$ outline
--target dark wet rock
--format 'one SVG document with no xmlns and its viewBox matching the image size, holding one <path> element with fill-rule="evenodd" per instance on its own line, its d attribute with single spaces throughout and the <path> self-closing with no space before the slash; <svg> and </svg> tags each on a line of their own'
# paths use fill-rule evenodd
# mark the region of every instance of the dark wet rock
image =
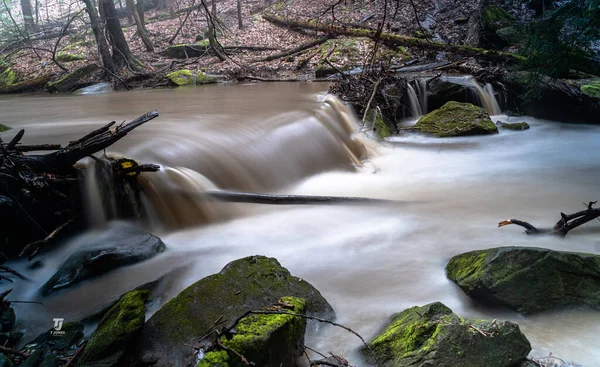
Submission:
<svg viewBox="0 0 600 367">
<path fill-rule="evenodd" d="M 519 247 L 502 247 L 463 253 L 452 258 L 446 268 L 448 278 L 457 283 L 467 295 L 485 304 L 509 307 L 523 313 L 531 313 L 574 306 L 580 306 L 600 310 L 600 255 L 582 253 L 555 251 L 541 248 Z"/>
<path fill-rule="evenodd" d="M 84 250 L 79 251 L 70 256 L 60 267 L 56 274 L 51 277 L 41 289 L 42 294 L 47 294 L 57 290 L 69 287 L 84 280 L 95 277 L 120 267 L 138 263 L 151 258 L 164 251 L 166 247 L 160 238 L 152 234 L 130 226 L 118 224 L 105 233 L 94 238 L 94 243 L 84 246 Z"/>
<path fill-rule="evenodd" d="M 44 263 L 42 261 L 38 260 L 30 264 L 27 268 L 30 270 L 35 270 L 43 267 L 44 265 Z"/>
<path fill-rule="evenodd" d="M 25 344 L 24 349 L 32 351 L 38 350 L 41 347 L 56 351 L 61 351 L 69 349 L 80 341 L 83 337 L 84 324 L 81 322 L 70 322 L 63 324 L 61 330 L 50 329 L 40 335 L 32 341 Z"/>
<path fill-rule="evenodd" d="M 370 349 L 364 348 L 360 349 L 366 359 L 381 367 L 403 366 L 410 367 L 424 367 L 428 366 L 445 367 L 511 367 L 525 359 L 531 349 L 530 343 L 520 330 L 518 325 L 507 321 L 468 319 L 461 318 L 440 302 L 435 302 L 422 307 L 414 307 L 403 311 L 392 316 L 389 324 L 384 331 L 368 343 Z"/>
<path fill-rule="evenodd" d="M 95 330 L 82 353 L 77 365 L 81 367 L 114 367 L 123 365 L 127 365 L 127 358 L 132 346 L 139 335 L 144 325 L 145 315 L 145 302 L 148 296 L 148 291 L 139 290 L 130 292 L 123 296 L 119 301 L 102 319 L 96 330 Z"/>
<path fill-rule="evenodd" d="M 251 256 L 231 262 L 218 273 L 207 277 L 193 284 L 167 303 L 149 319 L 144 328 L 142 337 L 143 347 L 142 355 L 153 355 L 159 359 L 158 366 L 181 366 L 189 364 L 194 360 L 194 350 L 184 345 L 205 334 L 214 327 L 216 319 L 226 321 L 219 326 L 231 326 L 234 320 L 250 310 L 256 310 L 266 305 L 273 304 L 282 297 L 291 296 L 306 299 L 307 314 L 333 319 L 335 314 L 332 308 L 318 291 L 312 285 L 301 279 L 293 276 L 274 259 L 261 256 Z"/>
<path fill-rule="evenodd" d="M 22 337 L 24 333 L 18 332 L 1 332 L 0 335 L 0 345 L 11 347 L 15 345 Z"/>
<path fill-rule="evenodd" d="M 14 364 L 11 359 L 7 356 L 3 354 L 0 354 L 0 367 L 13 367 L 14 365 Z"/>
<path fill-rule="evenodd" d="M 447 137 L 494 134 L 498 133 L 498 129 L 491 120 L 489 114 L 482 108 L 469 103 L 463 103 L 451 101 L 440 108 L 431 112 L 419 119 L 415 126 L 415 130 L 431 135 L 439 137 Z"/>
<path fill-rule="evenodd" d="M 221 343 L 230 350 L 234 350 L 244 356 L 248 361 L 256 366 L 281 367 L 296 367 L 298 359 L 303 353 L 304 336 L 306 329 L 306 319 L 289 315 L 255 315 L 247 315 L 239 321 L 235 328 L 235 334 L 230 338 L 223 335 L 220 339 Z M 238 366 L 242 364 L 238 356 L 225 350 L 219 350 L 208 352 L 196 367 L 232 366 Z M 306 301 L 300 298 L 292 297 L 282 297 L 279 301 L 291 306 L 283 310 L 286 312 L 302 314 L 306 313 Z"/>
<path fill-rule="evenodd" d="M 40 367 L 57 367 L 59 366 L 59 362 L 58 358 L 55 354 L 51 353 L 48 353 L 42 360 L 42 361 L 39 366 Z"/>
<path fill-rule="evenodd" d="M 40 363 L 44 357 L 45 351 L 43 348 L 39 348 L 29 355 L 19 366 L 22 367 L 37 367 Z"/>
<path fill-rule="evenodd" d="M 496 125 L 504 129 L 518 131 L 526 130 L 530 128 L 529 124 L 527 122 L 509 123 L 498 121 L 497 120 Z"/>
<path fill-rule="evenodd" d="M 60 79 L 57 81 L 48 83 L 47 89 L 51 92 L 64 92 L 71 91 L 77 88 L 78 83 L 82 80 L 98 70 L 99 66 L 96 64 L 89 64 L 74 71 L 74 72 L 66 74 Z"/>
<path fill-rule="evenodd" d="M 13 307 L 8 304 L 8 302 L 3 302 L 1 306 L 0 315 L 0 324 L 2 332 L 7 332 L 11 331 L 14 327 L 16 320 L 16 315 Z"/>
<path fill-rule="evenodd" d="M 559 79 L 552 79 L 548 77 L 537 77 L 533 74 L 526 72 L 510 72 L 501 77 L 501 83 L 506 87 L 508 99 L 508 106 L 516 106 L 521 114 L 550 120 L 568 122 L 585 122 L 598 124 L 600 112 L 600 99 L 585 93 L 579 84 L 571 80 Z M 530 100 L 523 99 L 522 95 L 527 92 L 533 93 L 534 98 Z"/>
<path fill-rule="evenodd" d="M 326 366 L 341 367 L 345 367 L 350 366 L 349 362 L 343 358 L 338 356 L 331 356 L 324 359 L 314 361 L 316 366 Z"/>
</svg>

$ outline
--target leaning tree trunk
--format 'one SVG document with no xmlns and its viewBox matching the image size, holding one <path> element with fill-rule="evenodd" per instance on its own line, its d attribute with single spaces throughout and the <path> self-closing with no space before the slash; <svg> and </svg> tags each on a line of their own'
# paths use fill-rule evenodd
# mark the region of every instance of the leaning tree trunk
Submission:
<svg viewBox="0 0 600 367">
<path fill-rule="evenodd" d="M 109 49 L 108 44 L 101 26 L 99 16 L 94 5 L 93 0 L 83 0 L 85 4 L 87 13 L 89 17 L 92 30 L 98 46 L 98 49 L 103 67 L 109 72 L 113 72 L 116 70 Z"/>
<path fill-rule="evenodd" d="M 117 16 L 113 0 L 100 0 L 100 13 L 106 25 L 106 29 L 110 43 L 113 45 L 112 56 L 113 62 L 117 68 L 127 65 L 130 69 L 135 70 L 140 69 L 141 65 L 135 56 L 131 52 L 122 30 L 120 22 Z"/>
<path fill-rule="evenodd" d="M 148 34 L 145 28 L 142 20 L 134 3 L 134 0 L 126 0 L 129 9 L 130 7 L 133 11 L 133 15 L 136 23 L 137 31 L 141 38 L 148 52 L 154 52 L 154 47 L 148 36 Z M 141 0 L 138 0 L 138 4 L 139 4 Z"/>
<path fill-rule="evenodd" d="M 25 29 L 27 34 L 31 34 L 35 29 L 35 24 L 31 5 L 30 0 L 21 0 L 20 2 L 24 21 Z"/>
</svg>

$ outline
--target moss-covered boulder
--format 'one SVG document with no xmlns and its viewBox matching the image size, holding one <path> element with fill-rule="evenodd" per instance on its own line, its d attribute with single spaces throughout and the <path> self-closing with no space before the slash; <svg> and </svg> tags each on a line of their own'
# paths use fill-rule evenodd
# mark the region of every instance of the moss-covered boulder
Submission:
<svg viewBox="0 0 600 367">
<path fill-rule="evenodd" d="M 99 69 L 98 65 L 94 64 L 89 64 L 74 71 L 74 72 L 65 74 L 62 78 L 54 82 L 48 83 L 47 87 L 49 91 L 54 92 L 62 92 L 71 91 L 77 88 L 79 82 L 90 75 Z"/>
<path fill-rule="evenodd" d="M 415 126 L 415 130 L 431 135 L 442 137 L 448 137 L 478 135 L 494 134 L 498 133 L 498 129 L 491 119 L 488 113 L 482 108 L 469 103 L 463 103 L 450 101 L 440 108 L 429 113 L 421 118 Z"/>
<path fill-rule="evenodd" d="M 0 132 L 3 132 L 11 129 L 12 128 L 3 124 L 0 124 Z"/>
<path fill-rule="evenodd" d="M 239 353 L 256 366 L 275 367 L 296 367 L 298 358 L 302 355 L 304 336 L 306 328 L 306 319 L 292 315 L 260 314 L 252 314 L 241 319 L 235 327 L 235 333 L 230 339 L 223 335 L 220 339 L 221 343 L 228 349 Z M 216 366 L 239 367 L 244 366 L 240 358 L 230 352 L 222 350 L 216 350 L 206 354 L 204 359 L 199 362 L 196 367 L 212 367 Z M 280 306 L 270 307 L 266 309 L 276 311 L 281 310 L 285 312 L 302 314 L 306 313 L 306 301 L 300 298 L 292 297 L 282 297 L 278 303 L 287 305 L 283 310 Z"/>
<path fill-rule="evenodd" d="M 530 344 L 519 328 L 517 324 L 508 321 L 464 319 L 455 314 L 442 303 L 437 302 L 421 307 L 414 307 L 393 315 L 385 330 L 368 343 L 369 347 L 361 350 L 366 359 L 380 367 L 413 366 L 460 367 L 512 367 L 527 357 L 531 349 Z"/>
<path fill-rule="evenodd" d="M 472 251 L 455 256 L 451 259 L 446 268 L 448 278 L 457 283 L 467 295 L 485 304 L 505 306 L 523 313 L 530 313 L 573 306 L 581 306 L 600 310 L 600 255 L 582 253 L 555 251 L 541 248 L 521 247 L 501 247 L 484 250 Z"/>
<path fill-rule="evenodd" d="M 598 98 L 600 98 L 600 81 L 594 83 L 583 85 L 580 88 L 582 92 L 591 97 Z"/>
<path fill-rule="evenodd" d="M 261 256 L 251 256 L 234 261 L 225 266 L 221 272 L 204 278 L 184 290 L 176 297 L 168 302 L 147 321 L 143 333 L 143 355 L 149 354 L 159 360 L 158 366 L 186 365 L 194 362 L 194 350 L 184 346 L 214 327 L 215 320 L 228 320 L 221 326 L 227 326 L 248 311 L 255 310 L 278 301 L 281 297 L 290 296 L 306 299 L 306 312 L 310 315 L 316 315 L 330 319 L 336 317 L 333 309 L 316 289 L 306 281 L 293 276 L 274 259 Z"/>
<path fill-rule="evenodd" d="M 130 292 L 124 295 L 114 307 L 103 317 L 100 323 L 88 342 L 77 364 L 80 367 L 88 366 L 93 367 L 113 367 L 127 365 L 125 359 L 133 346 L 143 327 L 145 318 L 145 302 L 148 296 L 148 291 L 142 290 Z"/>
<path fill-rule="evenodd" d="M 6 68 L 0 75 L 0 87 L 6 87 L 10 86 L 16 81 L 17 75 L 15 71 L 11 68 Z"/>
<path fill-rule="evenodd" d="M 59 52 L 56 57 L 56 60 L 60 62 L 67 62 L 80 61 L 85 59 L 85 55 L 72 54 L 64 52 Z"/>
<path fill-rule="evenodd" d="M 167 74 L 167 78 L 172 85 L 179 86 L 216 83 L 217 81 L 215 77 L 209 76 L 204 73 L 200 71 L 195 75 L 189 70 L 183 70 L 175 71 Z"/>
<path fill-rule="evenodd" d="M 507 130 L 519 131 L 526 130 L 530 128 L 529 124 L 526 122 L 509 123 L 501 122 L 500 121 L 495 124 L 500 127 Z"/>
</svg>

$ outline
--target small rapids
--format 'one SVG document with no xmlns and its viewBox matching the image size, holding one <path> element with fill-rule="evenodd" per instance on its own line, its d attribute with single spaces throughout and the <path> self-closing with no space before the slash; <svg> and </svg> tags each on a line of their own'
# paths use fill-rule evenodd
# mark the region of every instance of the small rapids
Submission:
<svg viewBox="0 0 600 367">
<path fill-rule="evenodd" d="M 479 308 L 445 277 L 444 267 L 451 256 L 467 251 L 507 245 L 540 247 L 600 254 L 599 223 L 590 223 L 570 233 L 565 239 L 525 236 L 519 228 L 495 228 L 499 221 L 515 216 L 539 226 L 552 226 L 563 212 L 579 211 L 583 202 L 597 199 L 600 176 L 600 127 L 566 124 L 523 117 L 532 127 L 524 132 L 503 131 L 494 136 L 441 139 L 412 135 L 397 136 L 379 145 L 361 137 L 353 113 L 338 101 L 321 93 L 326 87 L 316 84 L 226 85 L 81 96 L 41 96 L 0 98 L 5 124 L 27 129 L 23 143 L 63 143 L 75 139 L 108 121 L 128 119 L 156 108 L 162 116 L 128 135 L 111 149 L 142 163 L 156 163 L 164 168 L 159 172 L 143 174 L 144 197 L 142 201 L 149 217 L 145 227 L 163 239 L 168 250 L 147 261 L 120 269 L 42 299 L 36 292 L 68 256 L 114 226 L 94 229 L 37 258 L 45 265 L 33 270 L 24 261 L 13 266 L 34 281 L 19 284 L 11 295 L 13 299 L 44 302 L 44 308 L 34 304 L 18 304 L 17 315 L 27 321 L 26 340 L 51 327 L 53 317 L 65 318 L 65 322 L 78 320 L 132 288 L 165 276 L 158 303 L 162 304 L 199 279 L 219 271 L 226 263 L 241 257 L 260 254 L 277 258 L 290 272 L 312 283 L 336 309 L 338 322 L 352 328 L 368 339 L 376 334 L 392 314 L 412 306 L 441 301 L 463 317 L 508 319 L 517 322 L 532 344 L 534 357 L 552 355 L 586 366 L 598 366 L 600 325 L 597 312 L 574 310 L 524 316 L 513 312 Z M 355 196 L 420 202 L 406 207 L 374 206 L 268 206 L 198 201 L 197 192 L 210 189 L 310 195 Z M 331 327 L 305 341 L 311 348 L 339 353 L 356 365 L 366 365 L 354 351 L 361 345 L 355 336 Z M 100 223 L 108 218 L 105 199 L 92 184 L 88 193 L 90 219 Z M 514 121 L 506 116 L 494 116 L 494 120 Z M 423 92 L 413 85 L 418 100 Z M 480 86 L 485 96 L 493 93 Z"/>
</svg>

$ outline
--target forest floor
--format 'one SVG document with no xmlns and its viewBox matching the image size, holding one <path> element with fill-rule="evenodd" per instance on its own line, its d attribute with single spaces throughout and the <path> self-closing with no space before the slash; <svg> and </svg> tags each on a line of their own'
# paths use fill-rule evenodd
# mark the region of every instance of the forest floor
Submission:
<svg viewBox="0 0 600 367">
<path fill-rule="evenodd" d="M 467 1 L 461 9 L 438 7 L 427 1 L 419 2 L 416 9 L 406 6 L 395 9 L 382 9 L 380 2 L 336 2 L 324 0 L 314 0 L 309 2 L 298 0 L 267 2 L 262 0 L 244 1 L 242 9 L 243 29 L 238 28 L 237 0 L 224 0 L 217 3 L 218 17 L 223 25 L 219 40 L 223 46 L 255 46 L 271 48 L 267 51 L 238 51 L 229 55 L 226 61 L 222 62 L 216 57 L 208 55 L 186 59 L 171 59 L 164 54 L 168 46 L 179 44 L 194 44 L 203 38 L 207 25 L 203 9 L 191 11 L 186 22 L 187 12 L 175 13 L 173 18 L 168 11 L 149 10 L 145 13 L 146 25 L 156 52 L 148 52 L 136 32 L 136 26 L 125 18 L 121 19 L 125 36 L 133 53 L 144 63 L 144 69 L 137 71 L 123 69 L 120 78 L 127 80 L 141 74 L 156 74 L 163 75 L 174 70 L 185 69 L 223 76 L 226 80 L 242 76 L 251 76 L 275 79 L 313 79 L 318 68 L 325 66 L 345 70 L 362 66 L 373 48 L 373 41 L 366 38 L 339 38 L 311 48 L 300 54 L 268 61 L 260 61 L 267 57 L 294 48 L 318 38 L 315 31 L 296 31 L 275 25 L 265 20 L 261 15 L 268 13 L 295 19 L 318 19 L 325 24 L 339 25 L 375 29 L 385 20 L 386 31 L 413 36 L 427 34 L 430 38 L 464 45 L 468 25 L 464 22 L 475 9 Z M 83 59 L 60 63 L 71 72 L 89 63 L 99 63 L 97 49 L 91 30 L 81 23 L 81 31 L 63 37 L 57 48 L 58 52 L 77 56 Z M 21 79 L 28 79 L 44 74 L 52 73 L 54 81 L 66 73 L 51 61 L 50 54 L 24 48 L 8 58 Z M 423 50 L 402 47 L 388 48 L 383 46 L 378 50 L 391 65 L 400 64 L 411 59 L 435 59 L 436 55 Z M 37 41 L 35 47 L 53 49 L 56 39 Z M 435 11 L 436 22 L 428 23 L 427 18 Z M 416 11 L 426 16 L 420 18 L 420 24 L 415 19 Z M 185 24 L 177 36 L 172 38 L 185 20 Z M 313 56 L 305 63 L 306 56 Z M 93 75 L 89 81 L 95 81 Z"/>
</svg>

